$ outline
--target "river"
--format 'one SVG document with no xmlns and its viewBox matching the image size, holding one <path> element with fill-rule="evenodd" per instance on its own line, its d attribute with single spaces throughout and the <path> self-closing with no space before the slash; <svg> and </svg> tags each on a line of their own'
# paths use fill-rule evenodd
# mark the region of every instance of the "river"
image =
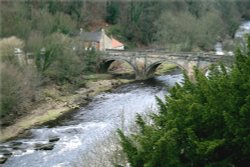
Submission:
<svg viewBox="0 0 250 167">
<path fill-rule="evenodd" d="M 136 113 L 145 114 L 152 112 L 157 112 L 157 108 L 155 96 L 162 98 L 167 92 L 167 87 L 172 86 L 177 82 L 181 81 L 183 77 L 178 71 L 178 73 L 169 75 L 156 77 L 150 80 L 142 82 L 138 82 L 121 86 L 109 93 L 103 93 L 95 97 L 89 104 L 70 115 L 69 115 L 55 123 L 28 130 L 25 136 L 18 139 L 7 142 L 0 145 L 0 150 L 7 155 L 10 151 L 12 154 L 4 164 L 1 165 L 4 167 L 61 167 L 84 166 L 88 167 L 101 166 L 110 166 L 110 159 L 117 148 L 116 130 L 121 127 L 126 133 L 134 129 L 134 125 Z"/>
</svg>

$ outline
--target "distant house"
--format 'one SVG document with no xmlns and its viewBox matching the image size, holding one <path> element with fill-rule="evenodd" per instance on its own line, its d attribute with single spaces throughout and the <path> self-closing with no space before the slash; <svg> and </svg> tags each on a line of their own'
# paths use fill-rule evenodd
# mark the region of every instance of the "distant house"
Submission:
<svg viewBox="0 0 250 167">
<path fill-rule="evenodd" d="M 87 50 L 93 49 L 93 48 L 100 51 L 104 51 L 108 49 L 123 50 L 124 50 L 124 44 L 115 39 L 111 37 L 107 36 L 104 29 L 99 30 L 101 31 L 91 32 L 83 32 L 81 28 L 79 36 L 81 40 L 82 42 L 83 40 L 83 47 Z"/>
</svg>

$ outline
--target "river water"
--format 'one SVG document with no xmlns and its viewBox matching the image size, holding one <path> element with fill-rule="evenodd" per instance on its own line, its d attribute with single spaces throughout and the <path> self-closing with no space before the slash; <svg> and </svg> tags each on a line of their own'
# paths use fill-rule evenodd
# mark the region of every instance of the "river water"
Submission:
<svg viewBox="0 0 250 167">
<path fill-rule="evenodd" d="M 56 125 L 48 125 L 29 130 L 25 137 L 1 144 L 0 149 L 4 153 L 9 152 L 13 153 L 4 164 L 1 165 L 4 167 L 57 167 L 80 166 L 92 167 L 97 166 L 110 166 L 110 159 L 111 155 L 117 148 L 117 140 L 113 139 L 113 136 L 116 136 L 116 130 L 120 128 L 127 132 L 133 130 L 133 126 L 135 121 L 136 113 L 145 114 L 152 112 L 157 112 L 157 108 L 155 96 L 162 98 L 167 92 L 168 87 L 172 86 L 177 82 L 181 82 L 183 76 L 179 72 L 174 74 L 157 77 L 147 81 L 134 83 L 121 86 L 110 93 L 103 93 L 95 97 L 87 106 L 83 107 L 69 116 L 61 120 L 56 122 Z M 54 148 L 51 150 L 36 149 L 40 146 L 43 146 L 48 144 Z M 59 140 L 50 142 L 49 140 Z"/>
</svg>

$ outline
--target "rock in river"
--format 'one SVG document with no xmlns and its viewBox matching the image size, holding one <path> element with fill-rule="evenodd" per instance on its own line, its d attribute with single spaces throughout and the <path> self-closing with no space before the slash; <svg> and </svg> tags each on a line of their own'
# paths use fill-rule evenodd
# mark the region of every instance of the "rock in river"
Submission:
<svg viewBox="0 0 250 167">
<path fill-rule="evenodd" d="M 52 150 L 54 147 L 54 143 L 50 143 L 42 144 L 39 143 L 35 145 L 35 150 Z"/>
<path fill-rule="evenodd" d="M 49 138 L 49 142 L 55 142 L 60 140 L 60 138 L 58 137 L 52 137 L 54 138 Z"/>
<path fill-rule="evenodd" d="M 0 157 L 0 164 L 4 164 L 7 160 L 9 158 L 2 156 L 4 157 Z"/>
</svg>

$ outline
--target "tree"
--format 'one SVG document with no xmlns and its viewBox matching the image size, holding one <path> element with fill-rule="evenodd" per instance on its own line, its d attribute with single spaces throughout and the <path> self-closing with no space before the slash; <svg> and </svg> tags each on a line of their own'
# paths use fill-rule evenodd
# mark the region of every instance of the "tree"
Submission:
<svg viewBox="0 0 250 167">
<path fill-rule="evenodd" d="M 186 75 L 182 86 L 178 84 L 170 90 L 170 95 L 165 97 L 165 101 L 158 99 L 159 113 L 151 115 L 153 123 L 147 124 L 139 115 L 137 119 L 137 124 L 139 128 L 139 132 L 129 137 L 124 135 L 120 130 L 119 133 L 123 149 L 127 155 L 129 163 L 134 167 L 157 167 L 178 166 L 182 167 L 195 166 L 206 167 L 229 166 L 241 167 L 246 165 L 250 160 L 250 124 L 248 120 L 250 116 L 250 38 L 248 38 L 248 50 L 244 53 L 239 50 L 236 53 L 236 60 L 229 72 L 223 65 L 212 67 L 210 75 L 206 78 L 200 71 L 196 70 L 196 83 L 191 82 Z"/>
<path fill-rule="evenodd" d="M 75 21 L 71 19 L 70 15 L 69 15 L 62 13 L 56 13 L 54 16 L 55 21 L 53 29 L 53 32 L 60 32 L 64 34 L 68 34 L 74 30 L 75 30 L 76 26 L 76 22 Z"/>
<path fill-rule="evenodd" d="M 197 29 L 196 24 L 197 26 L 197 20 L 188 12 L 181 12 L 177 14 L 172 13 L 168 12 L 164 12 L 161 16 L 155 23 L 157 27 L 158 31 L 156 35 L 157 41 L 166 45 L 169 47 L 172 43 L 175 46 L 182 45 L 181 50 L 187 50 L 191 50 L 195 41 L 194 39 L 195 37 L 195 33 L 197 33 Z M 170 48 L 168 48 L 172 50 L 174 49 Z M 180 50 L 180 49 L 176 49 L 179 50 Z"/>
<path fill-rule="evenodd" d="M 37 54 L 39 54 L 42 47 L 45 47 L 43 46 L 44 42 L 44 38 L 41 31 L 31 31 L 28 38 L 26 42 L 26 45 L 25 50 L 27 50 L 27 51 L 32 53 L 36 55 Z"/>
<path fill-rule="evenodd" d="M 7 38 L 2 38 L 4 39 L 0 40 L 0 51 L 1 49 L 0 56 L 0 60 L 6 62 L 8 62 L 14 64 L 18 64 L 18 59 L 16 55 L 15 57 L 15 49 L 18 49 L 23 50 L 24 46 L 24 41 L 20 40 L 22 39 L 17 38 L 14 36 Z"/>
<path fill-rule="evenodd" d="M 56 29 L 53 27 L 57 26 L 54 24 L 56 24 L 55 17 L 48 12 L 49 11 L 43 10 L 39 10 L 33 9 L 32 11 L 32 15 L 33 27 L 34 27 L 33 31 L 38 30 L 36 31 L 42 32 L 43 37 L 44 36 L 47 36 L 51 34 Z"/>
<path fill-rule="evenodd" d="M 151 44 L 154 40 L 154 36 L 156 29 L 154 24 L 151 24 L 158 18 L 160 14 L 164 8 L 164 3 L 156 1 L 149 1 L 145 2 L 135 1 L 129 1 L 124 4 L 125 8 L 121 11 L 120 18 L 120 24 L 124 27 L 123 30 L 123 36 L 124 36 L 130 41 L 132 41 L 138 43 L 138 45 L 142 44 L 147 45 Z"/>
<path fill-rule="evenodd" d="M 231 0 L 233 1 L 227 1 L 229 2 L 223 1 L 217 1 L 214 6 L 220 13 L 222 19 L 225 27 L 226 27 L 226 34 L 228 34 L 232 37 L 234 37 L 235 32 L 240 24 L 241 18 L 241 12 L 242 12 L 244 16 L 244 10 L 241 9 L 243 8 L 237 9 L 237 1 L 235 0 Z M 243 4 L 247 5 L 247 3 L 248 3 L 249 6 L 249 2 L 246 3 L 247 2 L 238 2 L 239 4 Z"/>
<path fill-rule="evenodd" d="M 47 39 L 49 41 L 50 41 L 47 46 L 45 44 L 47 52 L 46 51 L 44 55 L 39 55 L 43 57 L 41 58 L 46 58 L 47 56 L 46 62 L 47 66 L 43 66 L 46 68 L 43 72 L 44 76 L 49 78 L 59 84 L 67 82 L 72 83 L 74 82 L 74 77 L 76 77 L 82 74 L 83 74 L 83 70 L 84 66 L 82 61 L 78 55 L 77 55 L 73 49 L 75 46 L 73 40 L 67 36 L 60 33 L 57 33 Z M 55 45 L 52 47 L 50 46 Z"/>
<path fill-rule="evenodd" d="M 35 54 L 35 59 L 38 71 L 42 72 L 43 73 L 46 71 L 62 52 L 64 45 L 61 44 L 65 41 L 63 41 L 63 35 L 58 33 L 55 33 L 51 35 L 46 37 L 43 41 L 43 48 L 36 48 L 38 49 Z"/>
<path fill-rule="evenodd" d="M 189 11 L 185 11 L 177 13 L 169 12 L 169 11 L 162 13 L 161 17 L 155 22 L 156 26 L 158 30 L 156 34 L 156 39 L 162 46 L 162 42 L 166 46 L 171 50 L 180 50 L 189 51 L 193 49 L 198 47 L 199 49 L 206 50 L 212 50 L 215 44 L 218 39 L 218 37 L 223 36 L 225 30 L 223 26 L 220 25 L 222 21 L 218 12 L 218 11 L 211 9 L 208 11 L 201 14 L 198 19 L 197 16 L 192 15 Z M 174 46 L 175 48 L 170 47 Z"/>
<path fill-rule="evenodd" d="M 0 102 L 1 100 L 0 107 L 0 117 L 10 116 L 11 114 L 15 116 L 23 114 L 23 112 L 27 111 L 31 104 L 36 98 L 35 93 L 36 95 L 36 89 L 39 82 L 39 80 L 38 75 L 37 75 L 35 70 L 30 67 L 18 67 L 14 65 L 9 62 L 1 62 L 0 64 L 1 78 L 0 93 L 1 91 Z"/>
<path fill-rule="evenodd" d="M 29 21 L 29 12 L 30 12 L 25 4 L 21 2 L 11 3 L 1 1 L 1 23 L 0 21 L 1 27 L 1 31 L 0 36 L 3 37 L 17 36 L 19 38 L 26 39 L 28 35 L 32 28 L 32 23 L 30 19 Z"/>
<path fill-rule="evenodd" d="M 38 77 L 36 74 L 36 70 L 31 67 L 27 66 L 26 67 L 24 53 L 18 57 L 15 54 L 15 50 L 21 49 L 22 51 L 25 46 L 24 41 L 23 41 L 13 36 L 11 37 L 0 40 L 0 51 L 1 49 L 0 58 L 1 62 L 0 63 L 0 74 L 1 78 L 0 91 L 1 94 L 0 99 L 0 118 L 7 116 L 11 115 L 11 114 L 15 116 L 20 114 L 28 108 L 31 102 L 31 101 L 35 99 L 35 89 L 37 85 Z"/>
<path fill-rule="evenodd" d="M 114 2 L 115 1 L 109 1 L 111 2 L 107 2 L 106 13 L 107 13 L 106 18 L 106 20 L 108 23 L 115 24 L 118 22 L 119 14 L 120 14 L 119 12 L 119 8 L 118 3 Z"/>
<path fill-rule="evenodd" d="M 96 72 L 96 64 L 99 53 L 93 50 L 89 51 L 85 51 L 82 47 L 81 42 L 78 38 L 73 39 L 61 33 L 53 33 L 52 35 L 48 36 L 43 39 L 40 38 L 39 33 L 38 34 L 34 32 L 32 37 L 30 38 L 30 42 L 34 41 L 30 48 L 30 49 L 34 48 L 35 55 L 37 68 L 44 77 L 46 77 L 59 84 L 66 82 L 73 83 L 76 77 L 82 75 L 89 73 L 93 73 Z M 43 48 L 39 47 L 42 46 Z"/>
</svg>

